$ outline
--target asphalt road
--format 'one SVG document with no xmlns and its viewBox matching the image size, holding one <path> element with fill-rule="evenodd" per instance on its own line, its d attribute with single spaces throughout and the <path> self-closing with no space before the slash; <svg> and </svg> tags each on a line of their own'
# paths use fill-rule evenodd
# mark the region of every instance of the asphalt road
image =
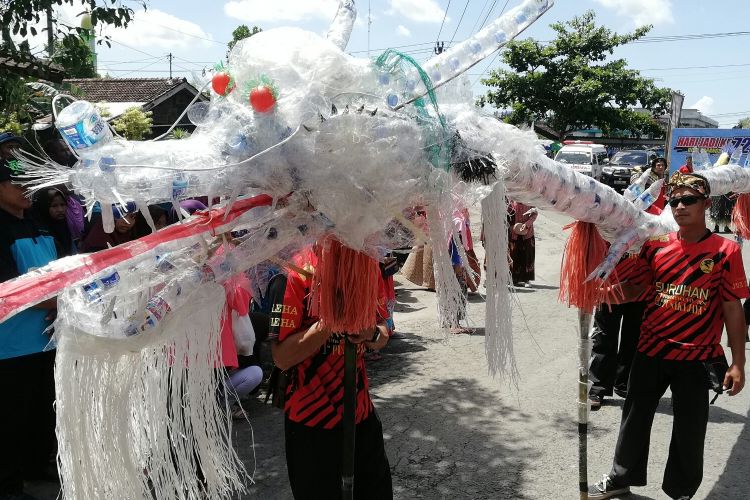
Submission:
<svg viewBox="0 0 750 500">
<path fill-rule="evenodd" d="M 544 212 L 536 224 L 537 278 L 532 289 L 521 289 L 515 294 L 513 315 L 516 355 L 521 377 L 517 387 L 489 377 L 484 352 L 484 303 L 481 297 L 472 298 L 469 311 L 476 334 L 449 337 L 437 328 L 435 295 L 402 280 L 399 284 L 396 327 L 405 337 L 393 341 L 383 352 L 383 359 L 368 364 L 374 402 L 383 422 L 387 451 L 392 469 L 395 497 L 405 499 L 578 499 L 577 374 L 577 313 L 557 301 L 560 262 L 565 236 L 561 227 L 570 220 L 559 214 Z M 722 396 L 711 409 L 706 446 L 704 479 L 695 499 L 750 499 L 750 428 L 748 424 L 750 389 L 733 398 Z M 290 499 L 283 458 L 282 415 L 269 407 L 254 403 L 249 412 L 255 435 L 256 481 L 246 498 Z M 591 414 L 588 444 L 589 479 L 592 483 L 610 470 L 623 400 L 616 397 Z M 636 488 L 630 499 L 667 499 L 660 486 L 671 433 L 671 400 L 668 392 L 661 402 L 653 425 L 648 487 Z M 238 435 L 247 435 L 248 423 L 237 426 Z M 750 244 L 743 254 L 746 265 L 750 265 Z M 243 452 L 249 457 L 249 442 Z M 475 216 L 476 235 L 479 218 Z"/>
<path fill-rule="evenodd" d="M 521 376 L 517 386 L 489 377 L 484 352 L 484 302 L 481 296 L 471 297 L 468 314 L 476 334 L 449 337 L 437 327 L 435 295 L 403 281 L 399 283 L 396 328 L 404 337 L 392 341 L 383 351 L 383 359 L 368 364 L 374 402 L 383 423 L 387 451 L 392 469 L 395 498 L 408 499 L 578 499 L 577 406 L 577 314 L 557 301 L 560 260 L 565 237 L 561 227 L 570 220 L 554 213 L 542 213 L 536 225 L 537 278 L 532 289 L 521 289 L 515 294 L 513 319 L 517 363 Z M 710 410 L 704 477 L 696 499 L 750 499 L 750 427 L 748 423 L 750 388 L 734 398 L 722 396 Z M 235 424 L 235 442 L 255 481 L 243 498 L 291 499 L 284 462 L 282 413 L 256 399 L 246 404 L 250 421 Z M 596 481 L 610 468 L 621 415 L 622 399 L 609 399 L 601 410 L 591 414 L 589 438 L 589 481 Z M 660 485 L 671 433 L 671 399 L 668 392 L 659 407 L 653 427 L 649 465 L 649 486 L 635 489 L 629 499 L 663 499 Z M 34 484 L 30 492 L 44 493 L 43 498 L 54 498 L 48 486 Z M 750 245 L 743 253 L 746 265 L 750 264 Z M 473 222 L 478 236 L 478 216 Z"/>
</svg>

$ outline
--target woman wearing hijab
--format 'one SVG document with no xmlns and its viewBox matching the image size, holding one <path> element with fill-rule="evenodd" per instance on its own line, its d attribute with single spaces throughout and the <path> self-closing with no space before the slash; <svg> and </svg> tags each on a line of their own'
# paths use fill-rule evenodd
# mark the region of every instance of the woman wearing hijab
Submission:
<svg viewBox="0 0 750 500">
<path fill-rule="evenodd" d="M 34 203 L 34 207 L 38 220 L 46 226 L 54 237 L 56 242 L 58 257 L 63 257 L 72 255 L 77 253 L 76 248 L 77 242 L 69 225 L 68 216 L 68 209 L 67 198 L 63 192 L 56 188 L 49 188 L 39 192 Z"/>
<path fill-rule="evenodd" d="M 115 220 L 115 227 L 113 233 L 105 233 L 100 213 L 95 220 L 92 218 L 92 224 L 90 229 L 81 242 L 80 249 L 82 253 L 90 253 L 102 250 L 122 244 L 131 241 L 136 238 L 134 227 L 135 227 L 136 209 L 135 204 L 129 203 L 123 207 L 111 206 Z"/>
</svg>

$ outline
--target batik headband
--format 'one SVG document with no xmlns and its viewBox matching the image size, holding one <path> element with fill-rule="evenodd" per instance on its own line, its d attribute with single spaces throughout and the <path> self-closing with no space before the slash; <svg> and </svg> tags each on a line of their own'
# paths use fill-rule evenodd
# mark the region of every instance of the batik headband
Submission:
<svg viewBox="0 0 750 500">
<path fill-rule="evenodd" d="M 670 196 L 673 190 L 680 187 L 687 187 L 696 191 L 706 197 L 710 197 L 710 186 L 706 178 L 698 174 L 690 173 L 682 173 L 678 171 L 672 174 L 669 178 L 667 185 L 667 196 Z"/>
</svg>

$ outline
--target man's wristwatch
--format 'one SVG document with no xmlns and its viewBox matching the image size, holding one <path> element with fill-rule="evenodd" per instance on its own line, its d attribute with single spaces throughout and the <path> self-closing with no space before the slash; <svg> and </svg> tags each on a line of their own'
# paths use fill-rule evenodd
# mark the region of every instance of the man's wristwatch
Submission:
<svg viewBox="0 0 750 500">
<path fill-rule="evenodd" d="M 378 326 L 375 326 L 375 327 L 372 338 L 371 338 L 369 342 L 372 343 L 374 343 L 378 341 L 381 335 L 381 332 Z"/>
</svg>

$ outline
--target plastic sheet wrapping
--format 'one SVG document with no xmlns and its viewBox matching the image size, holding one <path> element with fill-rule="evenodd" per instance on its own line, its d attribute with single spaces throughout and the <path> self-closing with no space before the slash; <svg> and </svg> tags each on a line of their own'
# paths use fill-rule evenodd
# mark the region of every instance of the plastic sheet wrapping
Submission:
<svg viewBox="0 0 750 500">
<path fill-rule="evenodd" d="M 326 38 L 343 51 L 348 44 L 355 22 L 357 13 L 355 4 L 353 0 L 342 0 L 339 5 L 336 15 L 329 28 Z"/>
</svg>

